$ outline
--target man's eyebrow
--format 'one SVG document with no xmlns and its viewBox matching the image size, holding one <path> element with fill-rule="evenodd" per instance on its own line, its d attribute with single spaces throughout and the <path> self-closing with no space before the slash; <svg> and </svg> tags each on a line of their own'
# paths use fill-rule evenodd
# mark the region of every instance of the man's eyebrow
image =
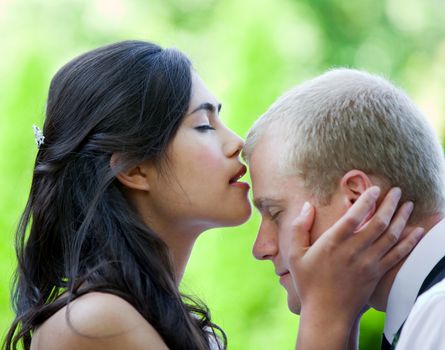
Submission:
<svg viewBox="0 0 445 350">
<path fill-rule="evenodd" d="M 261 212 L 264 208 L 264 199 L 262 198 L 257 198 L 253 199 L 253 201 L 254 206 L 258 209 L 257 210 Z"/>
<path fill-rule="evenodd" d="M 206 102 L 201 104 L 191 112 L 188 114 L 192 114 L 200 110 L 206 110 L 214 114 L 217 109 L 218 113 L 220 112 L 222 106 L 220 103 L 216 106 L 213 104 L 209 102 Z"/>
<path fill-rule="evenodd" d="M 264 211 L 264 209 L 270 206 L 277 205 L 281 203 L 281 202 L 279 199 L 263 197 L 259 197 L 261 198 L 254 198 L 253 201 L 254 206 L 261 212 L 262 211 Z"/>
</svg>

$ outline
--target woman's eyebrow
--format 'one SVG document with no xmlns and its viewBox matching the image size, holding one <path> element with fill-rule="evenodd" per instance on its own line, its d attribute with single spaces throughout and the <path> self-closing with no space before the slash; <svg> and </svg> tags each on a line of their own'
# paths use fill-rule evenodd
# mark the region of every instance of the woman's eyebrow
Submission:
<svg viewBox="0 0 445 350">
<path fill-rule="evenodd" d="M 223 105 L 219 104 L 216 106 L 213 104 L 209 102 L 206 102 L 201 104 L 191 112 L 188 114 L 192 114 L 200 110 L 206 110 L 214 114 L 217 109 L 218 113 L 220 112 L 222 106 Z"/>
</svg>

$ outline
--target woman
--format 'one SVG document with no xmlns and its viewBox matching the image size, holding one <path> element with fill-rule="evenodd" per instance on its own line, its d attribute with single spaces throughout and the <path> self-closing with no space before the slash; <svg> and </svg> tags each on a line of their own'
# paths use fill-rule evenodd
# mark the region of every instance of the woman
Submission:
<svg viewBox="0 0 445 350">
<path fill-rule="evenodd" d="M 72 60 L 57 73 L 51 83 L 43 132 L 40 136 L 30 195 L 18 228 L 17 243 L 19 263 L 14 294 L 14 302 L 17 316 L 6 339 L 6 349 L 16 349 L 20 342 L 28 349 L 202 349 L 225 348 L 225 335 L 219 327 L 212 323 L 207 308 L 189 297 L 179 294 L 178 287 L 194 243 L 200 233 L 210 228 L 239 225 L 247 220 L 251 211 L 247 196 L 248 185 L 239 181 L 247 169 L 238 160 L 243 141 L 223 125 L 218 116 L 220 105 L 193 70 L 187 58 L 177 50 L 163 49 L 149 42 L 127 41 L 96 49 Z M 338 232 L 351 231 L 352 227 L 339 227 Z M 374 228 L 373 234 L 383 233 Z"/>
</svg>

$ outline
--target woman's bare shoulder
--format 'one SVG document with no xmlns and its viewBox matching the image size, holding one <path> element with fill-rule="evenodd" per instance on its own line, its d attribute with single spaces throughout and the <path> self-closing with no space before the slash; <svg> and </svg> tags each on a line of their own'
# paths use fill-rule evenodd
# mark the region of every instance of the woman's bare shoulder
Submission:
<svg viewBox="0 0 445 350">
<path fill-rule="evenodd" d="M 74 349 L 83 350 L 95 349 L 99 350 L 104 349 L 168 349 L 156 330 L 143 318 L 132 305 L 120 297 L 106 293 L 92 292 L 78 298 L 71 303 L 69 309 L 69 324 L 67 320 L 67 308 L 64 307 L 43 323 L 34 333 L 30 350 L 38 350 L 43 349 L 50 350 L 62 348 L 68 350 Z"/>
</svg>

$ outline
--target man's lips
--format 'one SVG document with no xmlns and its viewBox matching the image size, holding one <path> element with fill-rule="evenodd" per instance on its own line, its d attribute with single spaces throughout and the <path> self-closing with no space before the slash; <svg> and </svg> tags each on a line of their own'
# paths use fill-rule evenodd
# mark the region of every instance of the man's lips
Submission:
<svg viewBox="0 0 445 350">
<path fill-rule="evenodd" d="M 283 285 L 284 287 L 284 282 L 290 274 L 289 271 L 284 271 L 276 274 L 279 276 L 279 283 Z"/>
<path fill-rule="evenodd" d="M 275 273 L 280 277 L 282 277 L 290 273 L 288 272 L 290 271 L 285 270 L 287 271 L 277 272 Z"/>
</svg>

